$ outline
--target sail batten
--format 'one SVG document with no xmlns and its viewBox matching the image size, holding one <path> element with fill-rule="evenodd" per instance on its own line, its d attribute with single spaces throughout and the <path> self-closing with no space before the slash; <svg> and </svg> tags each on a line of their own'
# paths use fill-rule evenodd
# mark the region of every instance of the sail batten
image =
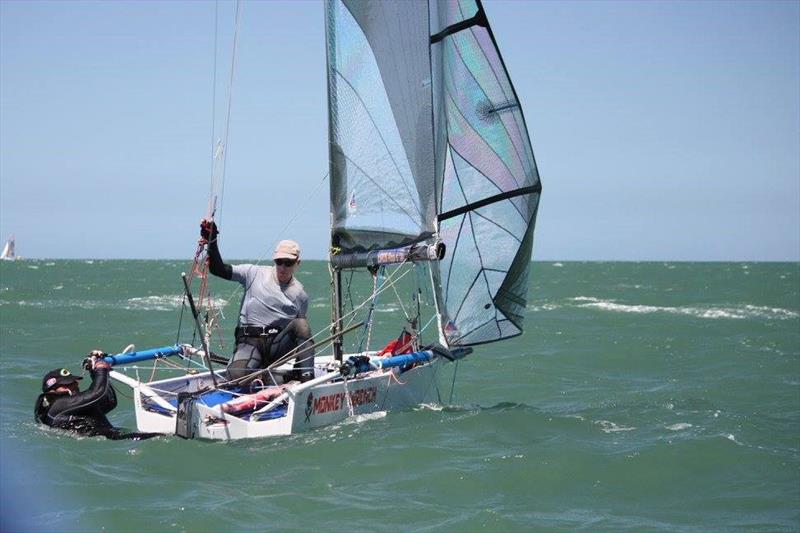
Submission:
<svg viewBox="0 0 800 533">
<path fill-rule="evenodd" d="M 434 44 L 453 34 L 464 30 L 476 25 L 482 26 L 486 26 L 488 22 L 482 9 L 480 9 L 476 15 L 472 17 L 453 24 L 430 37 L 431 44 Z"/>
<path fill-rule="evenodd" d="M 490 204 L 500 201 L 513 198 L 519 196 L 529 194 L 537 194 L 541 192 L 541 185 L 525 187 L 511 191 L 504 192 L 461 207 L 438 215 L 438 220 L 441 221 L 454 217 L 469 211 L 473 211 Z"/>
</svg>

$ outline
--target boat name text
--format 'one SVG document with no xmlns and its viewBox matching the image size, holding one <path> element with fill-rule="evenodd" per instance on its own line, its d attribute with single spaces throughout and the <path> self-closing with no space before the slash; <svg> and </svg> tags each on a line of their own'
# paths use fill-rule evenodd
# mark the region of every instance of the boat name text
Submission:
<svg viewBox="0 0 800 533">
<path fill-rule="evenodd" d="M 313 399 L 313 414 L 321 414 L 339 410 L 347 405 L 344 392 L 340 392 Z M 373 403 L 377 396 L 377 387 L 370 387 L 349 392 L 350 402 L 353 408 L 366 404 Z"/>
</svg>

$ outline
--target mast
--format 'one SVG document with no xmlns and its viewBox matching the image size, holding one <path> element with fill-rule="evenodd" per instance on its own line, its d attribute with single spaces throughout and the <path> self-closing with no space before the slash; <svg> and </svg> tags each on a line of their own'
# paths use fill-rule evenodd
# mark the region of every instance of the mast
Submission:
<svg viewBox="0 0 800 533">
<path fill-rule="evenodd" d="M 334 102 L 330 95 L 335 94 L 336 90 L 336 77 L 331 70 L 331 57 L 335 57 L 336 49 L 335 39 L 326 39 L 326 66 L 328 90 L 328 106 L 329 174 L 331 181 L 331 206 L 334 210 L 333 193 L 333 177 L 336 165 L 335 158 L 337 151 L 333 141 Z M 340 363 L 343 359 L 342 318 L 341 269 L 335 266 L 331 260 L 331 269 L 332 299 L 331 305 L 332 317 L 330 333 L 335 337 L 333 343 L 334 359 Z M 327 4 L 324 12 L 326 36 L 330 31 L 333 25 L 334 13 Z M 331 229 L 335 215 L 331 211 Z M 334 255 L 332 248 L 330 254 L 331 259 Z"/>
<path fill-rule="evenodd" d="M 342 329 L 341 319 L 342 315 L 341 280 L 341 268 L 334 268 L 332 271 L 333 275 L 332 310 L 333 315 L 332 319 L 331 334 L 336 336 L 333 342 L 334 360 L 341 362 L 343 359 L 343 342 L 341 333 Z"/>
</svg>

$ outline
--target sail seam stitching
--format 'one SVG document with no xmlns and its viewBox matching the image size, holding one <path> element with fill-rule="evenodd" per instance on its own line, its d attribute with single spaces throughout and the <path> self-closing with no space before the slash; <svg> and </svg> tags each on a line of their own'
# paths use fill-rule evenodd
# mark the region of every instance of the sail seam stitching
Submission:
<svg viewBox="0 0 800 533">
<path fill-rule="evenodd" d="M 453 143 L 448 143 L 451 151 L 458 155 L 462 160 L 473 168 L 477 172 L 482 176 L 498 190 L 501 194 L 506 191 L 499 185 L 482 171 L 474 165 L 451 144 Z M 515 185 L 519 186 L 518 182 L 511 172 L 511 171 L 502 159 L 497 154 L 492 147 L 487 144 L 489 148 L 498 158 L 514 180 Z M 522 219 L 527 221 L 526 218 L 518 207 L 514 203 L 514 207 Z M 454 170 L 456 167 L 455 162 L 454 160 L 453 166 Z M 471 128 L 473 126 L 467 121 Z M 461 116 L 463 117 L 463 113 Z"/>
<path fill-rule="evenodd" d="M 389 157 L 406 192 L 413 202 L 414 197 L 405 178 L 402 173 L 396 160 L 375 120 L 366 104 L 361 97 L 360 93 L 356 89 L 350 82 L 338 69 L 334 69 L 334 71 L 340 79 L 344 81 L 347 86 L 351 89 L 363 108 L 373 125 L 383 145 L 386 149 L 386 152 Z M 418 217 L 422 218 L 422 213 L 418 206 L 414 206 L 417 210 Z"/>
<path fill-rule="evenodd" d="M 476 125 L 471 121 L 469 119 L 453 98 L 449 90 L 445 92 L 447 98 L 453 105 L 447 105 L 446 113 L 448 114 L 452 113 L 457 114 L 495 156 L 500 163 L 506 170 L 517 186 L 519 186 L 519 182 L 513 171 L 509 168 L 508 164 L 498 153 L 494 146 L 484 139 Z M 482 93 L 486 97 L 487 101 L 491 102 L 485 92 L 481 89 Z M 508 130 L 502 122 L 503 128 L 507 135 L 509 134 Z M 462 156 L 456 149 L 456 151 L 464 160 L 469 162 L 469 160 Z M 476 81 L 472 72 L 468 70 L 471 77 Z M 514 148 L 515 151 L 519 157 L 518 151 Z M 450 120 L 449 116 L 446 118 Z M 453 67 L 447 67 L 451 69 Z M 512 141 L 512 147 L 514 144 Z"/>
<path fill-rule="evenodd" d="M 490 223 L 494 225 L 499 229 L 503 231 L 509 235 L 520 244 L 523 241 L 519 238 L 512 232 L 508 229 L 487 217 L 481 214 L 482 213 L 475 212 L 475 214 Z"/>
<path fill-rule="evenodd" d="M 353 164 L 353 165 L 364 177 L 370 181 L 394 203 L 412 222 L 415 226 L 419 227 L 419 224 L 409 212 L 382 187 L 376 179 L 371 176 L 349 156 L 343 153 L 346 160 Z"/>
</svg>

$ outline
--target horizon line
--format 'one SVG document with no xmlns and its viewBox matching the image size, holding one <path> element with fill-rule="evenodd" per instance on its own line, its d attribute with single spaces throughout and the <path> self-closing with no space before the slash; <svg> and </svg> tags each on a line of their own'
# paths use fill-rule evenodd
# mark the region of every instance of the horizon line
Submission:
<svg viewBox="0 0 800 533">
<path fill-rule="evenodd" d="M 540 259 L 531 259 L 530 263 L 608 263 L 612 262 L 621 263 L 800 263 L 800 258 L 792 259 Z M 2 260 L 0 264 L 30 261 L 163 261 L 176 262 L 181 261 L 192 262 L 191 258 L 142 258 L 120 257 L 17 257 L 12 260 Z M 257 264 L 272 262 L 268 259 L 244 258 L 238 258 L 225 261 L 230 264 L 239 263 Z M 330 263 L 328 259 L 307 258 L 300 261 Z"/>
</svg>

